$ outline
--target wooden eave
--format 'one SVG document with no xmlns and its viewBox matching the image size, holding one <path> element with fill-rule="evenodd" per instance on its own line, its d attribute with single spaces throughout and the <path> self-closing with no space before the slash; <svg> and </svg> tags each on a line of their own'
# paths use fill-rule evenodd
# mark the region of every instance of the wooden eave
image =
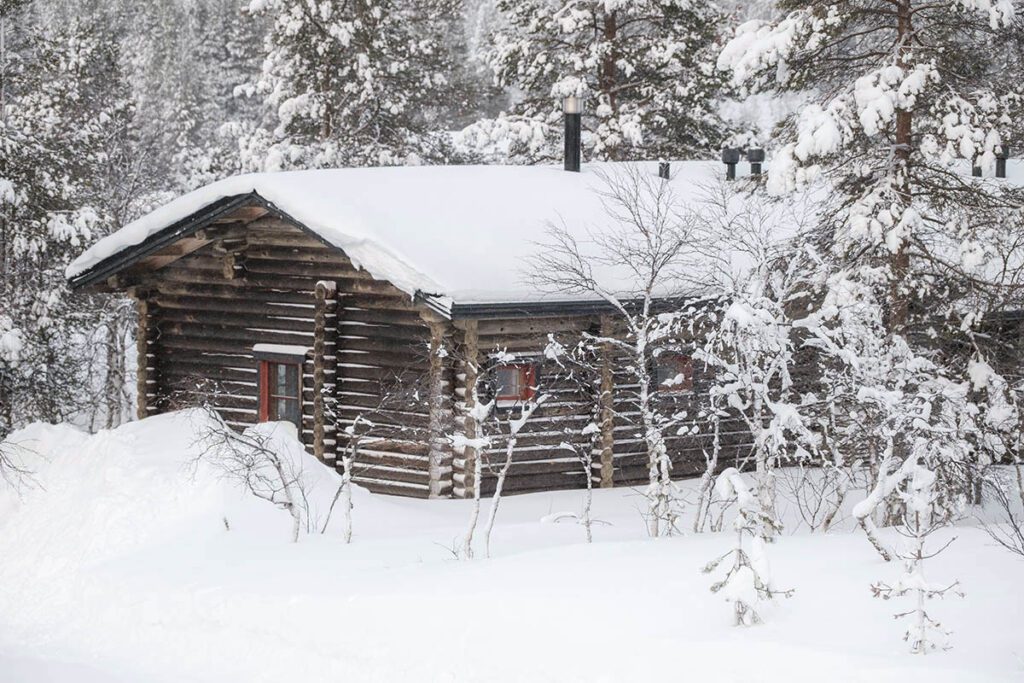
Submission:
<svg viewBox="0 0 1024 683">
<path fill-rule="evenodd" d="M 118 252 L 85 271 L 69 279 L 72 289 L 92 287 L 102 291 L 113 291 L 119 289 L 118 285 L 107 281 L 136 266 L 142 269 L 159 269 L 197 250 L 212 241 L 196 234 L 203 228 L 216 224 L 240 222 L 245 223 L 272 212 L 276 212 L 275 208 L 254 192 L 220 199 L 189 216 L 151 235 L 141 242 Z"/>
<path fill-rule="evenodd" d="M 222 231 L 234 226 L 244 229 L 249 223 L 270 216 L 286 221 L 331 249 L 340 253 L 340 249 L 254 192 L 222 198 L 191 215 L 155 233 L 139 243 L 110 256 L 83 273 L 68 280 L 72 289 L 91 287 L 101 291 L 115 291 L 128 288 L 129 284 L 117 282 L 117 278 L 127 271 L 154 271 L 164 267 L 223 237 Z"/>
<path fill-rule="evenodd" d="M 101 291 L 119 291 L 131 286 L 132 277 L 121 278 L 127 273 L 134 274 L 158 270 L 221 238 L 216 227 L 239 226 L 243 229 L 249 223 L 269 215 L 285 220 L 333 250 L 341 250 L 266 200 L 256 192 L 223 198 L 151 235 L 140 243 L 122 250 L 69 280 L 72 289 L 92 288 Z M 605 315 L 617 313 L 615 307 L 605 301 L 563 301 L 448 304 L 442 294 L 417 292 L 412 301 L 427 314 L 451 320 L 551 317 L 571 315 Z"/>
</svg>

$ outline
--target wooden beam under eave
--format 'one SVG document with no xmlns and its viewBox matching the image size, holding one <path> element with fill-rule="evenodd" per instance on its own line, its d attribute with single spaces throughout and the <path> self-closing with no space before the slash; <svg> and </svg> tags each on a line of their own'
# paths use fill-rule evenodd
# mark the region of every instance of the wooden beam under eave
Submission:
<svg viewBox="0 0 1024 683">
<path fill-rule="evenodd" d="M 254 221 L 268 214 L 269 210 L 267 208 L 258 206 L 245 206 L 237 209 L 231 213 L 214 220 L 211 224 L 218 225 L 237 222 L 246 223 Z"/>
<path fill-rule="evenodd" d="M 167 247 L 140 260 L 130 268 L 134 271 L 146 271 L 159 270 L 207 245 L 210 241 L 196 237 L 183 237 Z"/>
</svg>

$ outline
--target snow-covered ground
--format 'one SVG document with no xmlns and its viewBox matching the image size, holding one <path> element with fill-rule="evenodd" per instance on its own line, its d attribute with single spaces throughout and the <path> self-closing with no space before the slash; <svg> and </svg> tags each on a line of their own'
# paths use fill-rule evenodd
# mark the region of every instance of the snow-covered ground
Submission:
<svg viewBox="0 0 1024 683">
<path fill-rule="evenodd" d="M 900 568 L 884 563 L 860 534 L 847 531 L 789 533 L 770 549 L 776 582 L 797 592 L 765 612 L 766 624 L 744 630 L 731 626 L 729 605 L 708 590 L 711 580 L 699 568 L 728 548 L 729 538 L 714 533 L 655 540 L 645 538 L 639 496 L 631 490 L 597 491 L 595 542 L 588 546 L 578 524 L 541 521 L 555 512 L 578 509 L 584 493 L 575 491 L 506 498 L 497 522 L 491 560 L 457 561 L 452 556 L 470 509 L 464 501 L 413 501 L 356 493 L 354 544 L 343 545 L 337 516 L 327 534 L 304 535 L 298 544 L 289 543 L 289 515 L 240 492 L 205 466 L 194 466 L 196 416 L 176 413 L 89 437 L 68 427 L 34 425 L 13 438 L 42 456 L 23 455 L 37 476 L 20 498 L 0 494 L 0 682 L 370 681 L 859 681 L 1024 681 L 1024 564 L 969 525 L 956 529 L 957 541 L 926 568 L 933 581 L 960 579 L 966 597 L 939 601 L 930 607 L 953 631 L 952 650 L 924 656 L 909 655 L 893 613 L 909 605 L 870 597 L 871 582 L 896 579 Z M 311 462 L 312 502 L 323 513 L 336 481 Z"/>
</svg>

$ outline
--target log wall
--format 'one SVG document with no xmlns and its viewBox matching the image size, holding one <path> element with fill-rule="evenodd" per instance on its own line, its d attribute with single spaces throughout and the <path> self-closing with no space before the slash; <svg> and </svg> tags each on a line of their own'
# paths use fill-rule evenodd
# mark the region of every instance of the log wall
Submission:
<svg viewBox="0 0 1024 683">
<path fill-rule="evenodd" d="M 225 239 L 219 239 L 155 271 L 144 272 L 136 278 L 135 289 L 140 301 L 140 359 L 145 359 L 139 385 L 147 399 L 139 405 L 148 414 L 198 403 L 215 390 L 217 410 L 232 427 L 243 428 L 258 421 L 258 367 L 251 348 L 260 343 L 299 345 L 310 349 L 303 367 L 303 442 L 329 464 L 335 464 L 338 451 L 349 446 L 344 430 L 360 417 L 374 424 L 373 437 L 363 441 L 354 480 L 374 491 L 426 497 L 430 492 L 430 471 L 426 433 L 430 422 L 426 402 L 406 401 L 394 388 L 419 386 L 429 369 L 430 330 L 406 294 L 356 268 L 344 255 L 295 226 L 273 218 L 264 218 L 233 230 L 228 225 Z M 450 483 L 436 482 L 436 494 L 447 495 L 450 487 Z M 314 416 L 319 411 L 325 416 L 319 427 Z M 322 284 L 318 305 L 317 284 Z"/>
<path fill-rule="evenodd" d="M 473 357 L 480 366 L 499 350 L 539 363 L 538 388 L 550 397 L 521 431 L 506 489 L 509 493 L 584 487 L 589 475 L 595 486 L 643 485 L 648 479 L 648 464 L 634 400 L 636 388 L 611 349 L 605 349 L 606 365 L 589 381 L 566 377 L 559 366 L 543 355 L 551 334 L 572 344 L 584 331 L 607 333 L 615 327 L 610 317 L 584 316 L 448 321 L 414 303 L 407 294 L 357 268 L 346 256 L 293 224 L 266 215 L 245 225 L 216 225 L 199 248 L 158 268 L 130 274 L 139 303 L 140 416 L 197 403 L 215 389 L 217 409 L 228 423 L 239 430 L 258 421 L 258 365 L 251 348 L 258 343 L 300 345 L 309 349 L 303 368 L 303 440 L 311 452 L 333 466 L 339 453 L 357 444 L 354 480 L 372 491 L 418 497 L 470 497 L 478 484 L 482 495 L 492 493 L 504 458 L 505 434 L 494 425 L 478 426 L 465 414 L 466 394 L 475 372 L 465 359 Z M 668 438 L 675 478 L 701 473 L 714 435 L 696 419 L 708 380 L 697 367 L 693 392 L 672 398 L 676 409 L 686 409 L 691 418 L 686 434 Z M 749 436 L 742 424 L 725 420 L 718 438 L 723 446 L 722 465 L 733 464 L 749 450 Z M 454 451 L 448 436 L 461 430 L 469 439 L 484 432 L 493 439 L 489 448 Z M 561 446 L 567 442 L 590 451 L 594 462 L 587 473 L 576 452 Z M 479 456 L 483 465 L 482 481 L 473 482 L 473 461 Z M 583 430 L 592 422 L 602 427 L 596 436 Z"/>
<path fill-rule="evenodd" d="M 519 434 L 513 464 L 504 486 L 505 492 L 514 493 L 585 487 L 588 475 L 575 452 L 559 446 L 563 441 L 587 447 L 592 438 L 583 434 L 584 427 L 596 419 L 595 387 L 588 389 L 564 378 L 558 365 L 544 357 L 549 334 L 576 336 L 593 325 L 592 319 L 578 317 L 469 321 L 455 334 L 457 365 L 455 399 L 459 425 L 469 439 L 484 435 L 492 440 L 491 446 L 481 450 L 469 449 L 454 455 L 453 466 L 454 496 L 470 498 L 473 494 L 473 459 L 479 457 L 482 461 L 481 496 L 494 492 L 498 470 L 504 465 L 508 414 L 515 406 L 498 406 L 499 419 L 479 425 L 467 420 L 466 401 L 475 373 L 467 364 L 475 358 L 478 367 L 484 367 L 491 356 L 500 352 L 516 355 L 517 359 L 538 363 L 538 390 L 549 398 L 534 414 Z M 600 454 L 590 475 L 600 482 Z"/>
<path fill-rule="evenodd" d="M 459 322 L 460 361 L 456 377 L 456 412 L 467 439 L 484 434 L 492 439 L 492 445 L 478 454 L 473 448 L 454 455 L 454 496 L 473 496 L 473 457 L 483 458 L 481 495 L 493 492 L 497 471 L 504 462 L 506 440 L 492 422 L 483 428 L 466 417 L 466 397 L 473 381 L 473 371 L 465 366 L 468 359 L 476 358 L 479 367 L 486 367 L 489 358 L 502 351 L 539 364 L 538 393 L 550 396 L 521 431 L 505 490 L 510 493 L 585 487 L 587 477 L 576 453 L 558 446 L 564 442 L 591 449 L 592 464 L 590 474 L 594 487 L 646 485 L 649 477 L 649 466 L 637 402 L 638 384 L 625 368 L 627 361 L 611 348 L 602 348 L 603 363 L 596 359 L 597 371 L 583 383 L 578 375 L 568 380 L 564 369 L 543 355 L 551 334 L 568 346 L 576 343 L 584 331 L 607 336 L 616 332 L 614 322 L 605 317 L 564 317 L 467 321 Z M 719 467 L 739 465 L 750 452 L 751 438 L 746 425 L 738 418 L 722 419 L 717 434 L 698 416 L 706 403 L 711 377 L 695 362 L 693 391 L 662 395 L 660 410 L 665 414 L 685 411 L 687 417 L 667 439 L 674 478 L 698 475 L 706 471 L 705 453 L 710 453 L 716 438 L 720 446 Z M 600 426 L 600 433 L 593 437 L 583 434 L 584 428 L 592 422 Z"/>
</svg>

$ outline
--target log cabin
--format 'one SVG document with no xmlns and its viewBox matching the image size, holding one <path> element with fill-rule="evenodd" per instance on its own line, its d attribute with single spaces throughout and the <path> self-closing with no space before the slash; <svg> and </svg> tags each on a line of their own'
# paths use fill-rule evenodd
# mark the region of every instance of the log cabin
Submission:
<svg viewBox="0 0 1024 683">
<path fill-rule="evenodd" d="M 544 353 L 551 335 L 614 334 L 615 314 L 603 299 L 538 291 L 522 268 L 544 246 L 553 223 L 590 240 L 610 227 L 602 187 L 621 164 L 608 163 L 573 172 L 545 166 L 467 166 L 369 168 L 266 173 L 229 178 L 183 196 L 96 243 L 67 269 L 71 287 L 126 293 L 136 299 L 138 315 L 138 416 L 142 418 L 207 398 L 227 423 L 236 429 L 267 420 L 291 421 L 308 450 L 328 466 L 336 466 L 356 437 L 360 442 L 354 481 L 375 492 L 418 497 L 469 497 L 494 491 L 496 474 L 489 465 L 474 482 L 474 461 L 492 465 L 504 458 L 500 440 L 485 448 L 453 445 L 453 433 L 474 437 L 476 427 L 465 401 L 479 367 L 493 372 L 492 396 L 501 404 L 519 405 L 541 390 L 549 397 L 521 434 L 505 488 L 510 493 L 582 487 L 640 485 L 648 480 L 648 461 L 638 427 L 620 396 L 631 387 L 614 359 L 602 358 L 599 373 L 589 385 L 567 381 Z M 749 451 L 749 435 L 741 425 L 726 424 L 715 436 L 696 425 L 669 440 L 675 478 L 703 472 L 710 438 L 725 446 L 725 458 Z M 662 178 L 682 200 L 723 175 L 720 163 L 685 162 L 629 166 Z M 704 378 L 685 352 L 653 360 L 655 377 L 682 377 L 675 400 L 684 409 L 700 395 Z M 594 453 L 588 470 L 565 444 L 575 440 Z"/>
</svg>

